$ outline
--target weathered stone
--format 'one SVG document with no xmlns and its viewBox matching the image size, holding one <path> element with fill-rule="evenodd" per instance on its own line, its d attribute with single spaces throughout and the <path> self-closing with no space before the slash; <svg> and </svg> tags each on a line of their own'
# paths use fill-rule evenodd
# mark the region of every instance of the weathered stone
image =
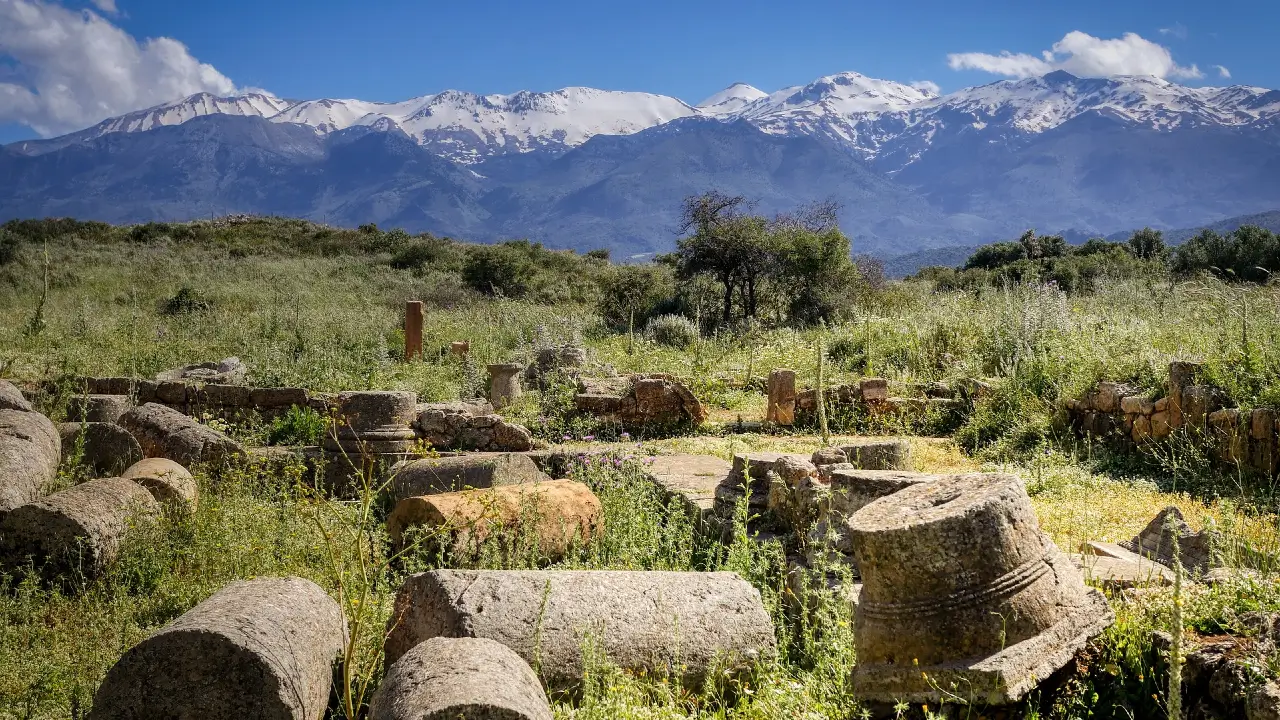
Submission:
<svg viewBox="0 0 1280 720">
<path fill-rule="evenodd" d="M 1208 425 L 1214 444 L 1215 455 L 1223 463 L 1238 465 L 1245 463 L 1248 458 L 1248 441 L 1249 429 L 1241 425 L 1239 409 L 1235 408 L 1225 408 L 1211 413 L 1208 417 Z"/>
<path fill-rule="evenodd" d="M 888 381 L 881 378 L 864 378 L 859 381 L 860 396 L 863 402 L 872 403 L 887 401 L 889 397 L 888 386 Z"/>
<path fill-rule="evenodd" d="M 1153 432 L 1152 421 L 1150 417 L 1145 415 L 1139 415 L 1134 417 L 1130 435 L 1134 442 L 1143 442 L 1151 439 Z"/>
<path fill-rule="evenodd" d="M 137 483 L 146 489 L 155 500 L 163 504 L 176 504 L 193 510 L 198 502 L 198 485 L 191 473 L 183 466 L 167 458 L 148 458 L 141 460 L 127 468 L 121 476 Z"/>
<path fill-rule="evenodd" d="M 327 450 L 360 453 L 390 453 L 405 452 L 412 447 L 415 436 L 410 424 L 415 418 L 416 394 L 408 391 L 359 391 L 339 393 L 337 415 L 342 419 L 342 425 L 325 437 L 322 444 Z"/>
<path fill-rule="evenodd" d="M 111 395 L 95 394 L 91 395 L 72 396 L 68 401 L 67 416 L 70 422 L 102 422 L 117 423 L 119 418 L 133 405 L 128 395 Z"/>
<path fill-rule="evenodd" d="M 61 454 L 60 436 L 56 427 L 48 418 L 38 412 L 7 409 L 0 409 L 0 515 L 19 506 L 37 500 L 56 476 Z"/>
<path fill-rule="evenodd" d="M 390 666 L 370 704 L 370 720 L 552 720 L 553 714 L 537 676 L 527 662 L 500 642 L 482 638 L 456 638 L 434 637 L 419 643 Z"/>
<path fill-rule="evenodd" d="M 169 380 L 165 381 L 160 381 L 156 389 L 156 400 L 160 403 L 172 406 L 184 406 L 188 401 L 188 394 L 189 386 L 184 382 L 176 380 Z"/>
<path fill-rule="evenodd" d="M 795 421 L 796 391 L 796 372 L 788 369 L 776 369 L 770 372 L 768 380 L 768 391 L 766 413 L 766 422 L 770 422 L 785 426 L 793 425 Z"/>
<path fill-rule="evenodd" d="M 1086 580 L 1110 589 L 1123 589 L 1155 585 L 1167 585 L 1173 583 L 1174 573 L 1164 566 L 1134 554 L 1132 558 L 1084 554 L 1071 556 L 1071 560 L 1081 572 Z"/>
<path fill-rule="evenodd" d="M 95 395 L 118 395 L 129 396 L 134 393 L 137 380 L 129 377 L 89 377 L 81 379 L 76 391 L 86 394 Z"/>
<path fill-rule="evenodd" d="M 421 459 L 398 465 L 394 468 L 391 484 L 392 494 L 398 501 L 406 498 L 472 489 L 479 489 L 533 482 L 551 481 L 528 456 L 516 453 L 475 453 L 459 456 Z"/>
<path fill-rule="evenodd" d="M 1177 543 L 1179 558 L 1184 567 L 1196 574 L 1202 574 L 1211 568 L 1219 565 L 1214 556 L 1214 545 L 1221 542 L 1221 538 L 1213 531 L 1193 531 L 1176 506 L 1169 506 L 1164 509 L 1133 539 L 1119 543 L 1123 548 L 1169 567 L 1174 565 L 1174 543 Z"/>
<path fill-rule="evenodd" d="M 1114 413 L 1121 410 L 1121 398 L 1132 392 L 1132 388 L 1121 383 L 1103 381 L 1098 383 L 1091 399 L 1094 409 L 1104 413 Z"/>
<path fill-rule="evenodd" d="M 305 389 L 284 387 L 250 388 L 250 401 L 253 406 L 259 408 L 286 408 L 292 406 L 309 407 L 309 394 Z"/>
<path fill-rule="evenodd" d="M 687 507 L 696 512 L 701 519 L 708 520 L 714 513 L 717 501 L 717 493 L 730 481 L 731 465 L 718 457 L 695 455 L 655 456 L 646 468 L 646 475 L 670 496 L 679 497 Z"/>
<path fill-rule="evenodd" d="M 910 445 L 905 439 L 868 439 L 857 441 L 842 448 L 849 462 L 859 468 L 870 470 L 911 470 Z"/>
<path fill-rule="evenodd" d="M 495 409 L 502 409 L 520 397 L 522 393 L 520 374 L 524 369 L 521 365 L 513 363 L 490 364 L 486 367 L 491 377 L 490 400 Z"/>
<path fill-rule="evenodd" d="M 553 561 L 558 560 L 571 548 L 599 538 L 603 531 L 601 503 L 585 484 L 567 480 L 554 480 L 410 497 L 399 501 L 387 519 L 387 531 L 395 544 L 403 545 L 406 532 L 415 527 L 432 532 L 431 542 L 460 556 L 475 553 L 490 537 L 503 536 L 503 542 L 535 542 L 541 555 Z M 509 552 L 514 548 L 503 546 L 502 551 Z"/>
<path fill-rule="evenodd" d="M 243 448 L 225 435 L 196 421 L 180 412 L 156 403 L 149 403 L 131 409 L 121 416 L 119 423 L 139 441 L 145 457 L 164 457 L 188 467 L 197 463 L 206 463 L 218 465 L 244 458 Z"/>
<path fill-rule="evenodd" d="M 23 394 L 16 386 L 9 382 L 4 380 L 0 380 L 0 410 L 10 410 L 22 412 L 31 412 L 33 407 Z"/>
<path fill-rule="evenodd" d="M 849 464 L 849 459 L 845 451 L 839 448 L 831 447 L 823 447 L 814 451 L 809 461 L 816 466 L 820 466 L 842 464 Z"/>
<path fill-rule="evenodd" d="M 1273 681 L 1268 681 L 1260 684 L 1250 690 L 1245 707 L 1247 720 L 1280 720 L 1280 686 Z"/>
<path fill-rule="evenodd" d="M 97 477 L 120 476 L 124 470 L 143 458 L 142 448 L 137 439 L 120 425 L 104 422 L 71 422 L 58 425 L 61 444 L 66 457 L 78 457 L 79 464 L 90 469 Z"/>
<path fill-rule="evenodd" d="M 680 380 L 669 374 L 650 374 L 607 379 L 583 378 L 579 380 L 579 392 L 575 397 L 575 407 L 581 412 L 589 412 L 602 419 L 628 426 L 686 424 L 697 425 L 706 420 L 707 410 Z M 576 398 L 584 398 L 580 403 Z"/>
<path fill-rule="evenodd" d="M 422 357 L 423 343 L 424 306 L 423 301 L 406 301 L 404 332 L 404 358 L 407 363 Z"/>
<path fill-rule="evenodd" d="M 240 385 L 209 384 L 195 391 L 195 397 L 191 399 L 202 404 L 212 406 L 238 408 L 246 408 L 253 407 L 253 392 L 251 388 Z"/>
<path fill-rule="evenodd" d="M 877 702 L 939 703 L 952 687 L 962 688 L 967 700 L 980 704 L 1005 705 L 1019 701 L 1041 681 L 1066 664 L 1084 644 L 1114 619 L 1104 597 L 1086 586 L 1070 562 L 1039 529 L 1035 514 L 1020 480 L 1013 476 L 973 474 L 947 477 L 915 485 L 863 507 L 847 523 L 864 584 L 855 616 L 855 642 L 859 661 L 852 676 L 855 695 Z"/>
<path fill-rule="evenodd" d="M 64 579 L 71 580 L 96 578 L 116 557 L 122 540 L 132 521 L 153 514 L 158 508 L 151 495 L 139 485 L 129 480 L 116 477 L 89 481 L 11 510 L 0 521 L 0 565 L 11 570 L 30 564 L 46 580 Z"/>
<path fill-rule="evenodd" d="M 229 357 L 217 362 L 208 362 L 189 365 L 159 373 L 155 379 L 163 384 L 167 381 L 179 382 L 192 381 L 213 384 L 244 384 L 247 378 L 248 368 L 236 357 Z"/>
<path fill-rule="evenodd" d="M 1160 439 L 1165 438 L 1171 435 L 1173 429 L 1168 412 L 1157 411 L 1151 416 L 1150 423 L 1150 429 L 1151 437 L 1155 439 Z"/>
<path fill-rule="evenodd" d="M 153 380 L 138 380 L 134 385 L 135 390 L 134 395 L 135 405 L 141 405 L 157 402 L 158 400 L 157 394 L 159 383 Z"/>
<path fill-rule="evenodd" d="M 1209 386 L 1194 385 L 1182 388 L 1181 405 L 1183 425 L 1195 431 L 1202 433 L 1206 431 L 1206 422 L 1208 415 L 1222 408 L 1227 402 L 1226 395 L 1216 388 Z"/>
<path fill-rule="evenodd" d="M 292 720 L 321 720 L 330 696 L 334 662 L 344 649 L 348 632 L 341 608 L 319 586 L 302 578 L 259 578 L 229 584 L 126 652 L 107 674 L 95 696 L 89 720 L 138 720 L 142 718 L 200 718 L 204 720 L 244 720 L 248 718 L 276 718 Z"/>
<path fill-rule="evenodd" d="M 384 649 L 388 664 L 393 663 L 419 643 L 432 637 L 477 637 L 497 640 L 537 667 L 547 687 L 557 690 L 579 684 L 585 672 L 582 647 L 587 638 L 621 669 L 652 674 L 675 673 L 689 689 L 701 686 L 712 667 L 726 668 L 771 656 L 776 652 L 773 627 L 757 590 L 734 573 L 603 571 L 493 571 L 441 570 L 413 575 L 398 592 Z"/>
<path fill-rule="evenodd" d="M 1154 410 L 1154 403 L 1144 396 L 1138 395 L 1130 395 L 1122 398 L 1120 402 L 1120 408 L 1123 413 L 1132 414 L 1150 415 Z"/>
<path fill-rule="evenodd" d="M 824 468 L 823 473 L 832 488 L 831 509 L 842 518 L 847 518 L 874 501 L 917 485 L 937 481 L 941 475 L 885 470 L 863 470 L 850 465 L 837 465 Z"/>
</svg>

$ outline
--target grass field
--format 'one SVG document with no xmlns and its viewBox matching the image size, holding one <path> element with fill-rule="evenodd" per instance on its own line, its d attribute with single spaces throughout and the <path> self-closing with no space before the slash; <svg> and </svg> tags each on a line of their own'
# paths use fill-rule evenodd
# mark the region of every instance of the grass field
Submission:
<svg viewBox="0 0 1280 720">
<path fill-rule="evenodd" d="M 579 341 L 616 371 L 671 372 L 686 380 L 720 423 L 761 418 L 765 406 L 759 380 L 773 367 L 795 368 L 802 386 L 815 384 L 819 341 L 827 351 L 827 384 L 876 374 L 903 383 L 985 378 L 996 388 L 949 436 L 911 439 L 916 469 L 929 472 L 1006 471 L 1024 478 L 1043 527 L 1065 551 L 1087 540 L 1128 539 L 1166 505 L 1178 505 L 1197 528 L 1211 524 L 1263 553 L 1280 550 L 1273 487 L 1200 467 L 1171 467 L 1166 455 L 1134 456 L 1086 446 L 1056 430 L 1060 404 L 1105 377 L 1159 392 L 1170 359 L 1203 357 L 1211 379 L 1247 407 L 1280 401 L 1280 294 L 1275 288 L 1159 278 L 1103 284 L 1096 294 L 1068 296 L 1046 285 L 939 294 L 923 282 L 892 283 L 860 299 L 854 317 L 825 328 L 748 327 L 711 335 L 686 348 L 671 348 L 608 329 L 590 298 L 552 304 L 480 296 L 451 272 L 394 270 L 388 252 L 311 253 L 286 249 L 248 255 L 233 244 L 191 244 L 163 237 L 129 243 L 68 238 L 24 247 L 17 261 L 0 268 L 0 377 L 29 381 L 78 375 L 149 375 L 182 364 L 238 355 L 249 367 L 253 384 L 304 386 L 315 390 L 410 389 L 426 400 L 452 399 L 476 391 L 475 367 L 529 356 L 540 345 Z M 0 590 L 0 718 L 84 718 L 101 676 L 123 651 L 232 579 L 287 574 L 311 578 L 340 598 L 362 642 L 345 667 L 357 690 L 334 699 L 332 717 L 359 717 L 381 671 L 377 653 L 391 598 L 405 572 L 445 564 L 528 566 L 533 558 L 417 558 L 392 563 L 375 498 L 343 503 L 315 497 L 290 473 L 247 470 L 215 484 L 203 474 L 200 509 L 137 529 L 108 576 L 70 591 L 11 576 Z M 849 606 L 830 591 L 818 591 L 810 612 L 797 614 L 788 600 L 781 548 L 749 542 L 741 528 L 736 542 L 725 546 L 697 537 L 691 519 L 638 479 L 638 467 L 618 468 L 579 468 L 575 475 L 595 488 L 605 506 L 607 535 L 559 564 L 584 568 L 737 570 L 760 588 L 778 629 L 781 655 L 738 686 L 693 694 L 658 679 L 629 677 L 604 665 L 594 669 L 581 697 L 556 701 L 560 718 L 857 718 L 845 681 L 855 659 Z M 1170 593 L 1157 590 L 1135 603 L 1116 598 L 1119 622 L 1096 643 L 1077 682 L 1056 691 L 1030 717 L 1164 718 L 1165 679 L 1154 671 L 1149 631 L 1173 627 Z M 1229 631 L 1246 610 L 1280 610 L 1280 587 L 1265 577 L 1187 591 L 1183 627 L 1206 634 Z M 737 434 L 715 426 L 699 435 L 644 440 L 642 451 L 730 455 L 745 450 L 813 451 L 822 441 L 813 434 Z M 427 300 L 426 359 L 402 362 L 401 312 L 408 299 Z M 471 341 L 472 366 L 439 350 L 455 339 Z M 518 412 L 546 411 L 535 392 Z"/>
</svg>

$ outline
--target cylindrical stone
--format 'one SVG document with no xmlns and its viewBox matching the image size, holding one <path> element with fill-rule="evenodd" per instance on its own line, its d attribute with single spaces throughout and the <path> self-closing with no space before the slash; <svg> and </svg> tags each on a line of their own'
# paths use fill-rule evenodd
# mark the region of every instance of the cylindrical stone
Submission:
<svg viewBox="0 0 1280 720">
<path fill-rule="evenodd" d="M 71 397 L 68 401 L 67 416 L 69 422 L 102 422 L 117 423 L 119 418 L 133 405 L 128 395 L 91 394 Z"/>
<path fill-rule="evenodd" d="M 393 663 L 417 644 L 432 637 L 481 637 L 501 642 L 537 668 L 548 689 L 564 689 L 579 683 L 584 677 L 583 642 L 589 640 L 621 669 L 652 674 L 670 673 L 680 676 L 685 687 L 702 686 L 710 669 L 745 665 L 776 653 L 773 625 L 757 590 L 735 573 L 631 571 L 516 571 L 440 570 L 412 575 L 398 593 L 384 648 L 387 663 Z"/>
<path fill-rule="evenodd" d="M 418 644 L 390 666 L 370 705 L 370 720 L 552 720 L 553 716 L 547 697 L 537 677 L 527 662 L 500 642 L 481 638 L 455 638 L 435 637 Z"/>
<path fill-rule="evenodd" d="M 842 448 L 850 463 L 858 468 L 868 470 L 911 470 L 910 444 L 905 439 L 868 439 L 857 441 Z"/>
<path fill-rule="evenodd" d="M 404 331 L 405 346 L 404 351 L 404 357 L 407 362 L 421 357 L 422 353 L 424 314 L 424 303 L 420 301 L 408 301 L 406 305 Z"/>
<path fill-rule="evenodd" d="M 388 533 L 397 545 L 403 544 L 405 531 L 414 527 L 441 532 L 446 546 L 459 554 L 474 550 L 491 537 L 501 534 L 506 542 L 518 542 L 523 538 L 536 545 L 542 555 L 552 560 L 558 560 L 572 547 L 598 538 L 603 531 L 602 509 L 598 498 L 585 484 L 567 480 L 557 480 L 405 498 L 399 502 L 387 519 Z"/>
<path fill-rule="evenodd" d="M 0 515 L 19 506 L 40 498 L 46 486 L 55 478 L 60 459 L 61 443 L 57 427 L 47 418 L 38 412 L 9 409 L 0 409 Z"/>
<path fill-rule="evenodd" d="M 552 479 L 543 473 L 528 455 L 517 453 L 471 453 L 457 456 L 420 459 L 393 467 L 391 488 L 392 494 L 397 501 L 412 497 L 532 482 L 544 482 Z"/>
<path fill-rule="evenodd" d="M 58 425 L 63 452 L 68 457 L 78 457 L 79 464 L 90 469 L 96 477 L 111 477 L 120 476 L 124 470 L 143 458 L 142 448 L 136 438 L 121 426 L 108 422 L 69 422 Z"/>
<path fill-rule="evenodd" d="M 490 401 L 495 409 L 501 409 L 509 405 L 522 395 L 520 375 L 524 368 L 520 364 L 510 363 L 488 365 L 487 369 L 491 378 Z"/>
<path fill-rule="evenodd" d="M 774 369 L 768 377 L 768 389 L 766 416 L 766 421 L 784 426 L 794 425 L 796 400 L 796 372 L 789 369 Z"/>
<path fill-rule="evenodd" d="M 33 410 L 33 407 L 23 394 L 16 386 L 9 382 L 4 380 L 0 380 L 0 410 L 12 410 L 24 412 L 29 412 Z"/>
<path fill-rule="evenodd" d="M 324 438 L 323 444 L 326 449 L 333 451 L 384 453 L 406 452 L 412 446 L 415 436 L 410 425 L 415 416 L 416 394 L 409 391 L 358 391 L 339 393 L 338 398 L 338 415 L 342 420 L 342 424 Z"/>
<path fill-rule="evenodd" d="M 347 637 L 346 624 L 340 606 L 318 586 L 303 578 L 261 578 L 231 583 L 126 652 L 110 670 L 96 693 L 89 720 L 140 720 L 144 718 L 199 718 L 203 720 L 243 720 L 247 718 L 268 718 L 284 720 L 318 720 L 324 716 L 330 693 L 335 659 L 342 653 Z"/>
<path fill-rule="evenodd" d="M 31 564 L 42 577 L 51 580 L 62 578 L 70 580 L 95 578 L 117 557 L 121 543 L 132 521 L 155 514 L 157 504 L 146 490 L 132 481 L 117 477 L 89 481 L 10 511 L 0 521 L 0 565 L 13 569 Z"/>
<path fill-rule="evenodd" d="M 864 583 L 855 616 L 855 640 L 858 662 L 854 675 L 855 692 L 879 700 L 899 698 L 912 702 L 939 698 L 939 691 L 920 676 L 932 674 L 934 682 L 970 679 L 974 701 L 997 704 L 1015 700 L 1027 690 L 1030 674 L 1043 679 L 1067 661 L 1081 644 L 1111 621 L 1105 600 L 1087 590 L 1079 573 L 1038 527 L 1035 513 L 1020 480 L 1012 475 L 974 474 L 942 477 L 931 482 L 918 483 L 867 505 L 851 516 L 846 525 Z M 970 676 L 946 676 L 961 668 L 974 671 Z"/>
<path fill-rule="evenodd" d="M 244 457 L 243 448 L 225 435 L 200 423 L 178 411 L 156 403 L 148 403 L 130 409 L 121 416 L 120 424 L 138 439 L 145 457 L 165 457 L 188 467 L 197 463 L 220 464 Z"/>
<path fill-rule="evenodd" d="M 184 466 L 165 458 L 148 458 L 139 461 L 126 469 L 121 476 L 137 483 L 149 491 L 155 500 L 163 504 L 175 504 L 194 509 L 198 501 L 198 485 L 191 473 Z"/>
</svg>

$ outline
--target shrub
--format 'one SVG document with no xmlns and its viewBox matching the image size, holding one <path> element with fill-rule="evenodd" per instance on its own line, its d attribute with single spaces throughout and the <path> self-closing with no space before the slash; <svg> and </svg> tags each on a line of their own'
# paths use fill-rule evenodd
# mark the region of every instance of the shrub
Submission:
<svg viewBox="0 0 1280 720">
<path fill-rule="evenodd" d="M 646 328 L 646 336 L 655 343 L 674 348 L 686 348 L 692 345 L 699 337 L 699 331 L 693 322 L 684 316 L 676 315 L 664 315 L 651 319 Z"/>
<path fill-rule="evenodd" d="M 269 445 L 316 445 L 322 439 L 326 429 L 326 419 L 311 408 L 291 406 L 285 414 L 273 420 L 268 430 L 267 441 Z"/>
<path fill-rule="evenodd" d="M 212 309 L 212 304 L 200 291 L 184 286 L 172 297 L 164 302 L 161 312 L 165 315 L 172 316 L 189 314 L 206 311 Z"/>
<path fill-rule="evenodd" d="M 4 266 L 16 262 L 19 254 L 20 246 L 20 239 L 18 235 L 0 229 L 0 266 Z"/>
</svg>

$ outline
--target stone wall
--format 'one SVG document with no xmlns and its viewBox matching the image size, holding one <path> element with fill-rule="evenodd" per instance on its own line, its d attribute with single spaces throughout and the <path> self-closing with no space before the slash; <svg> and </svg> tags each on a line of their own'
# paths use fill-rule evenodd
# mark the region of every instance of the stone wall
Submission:
<svg viewBox="0 0 1280 720">
<path fill-rule="evenodd" d="M 74 380 L 71 385 L 73 392 L 94 395 L 126 396 L 135 404 L 158 403 L 192 416 L 210 415 L 227 420 L 241 420 L 255 414 L 261 418 L 270 420 L 283 414 L 291 407 L 308 407 L 326 415 L 335 406 L 335 394 L 311 392 L 303 388 L 281 387 L 253 387 L 241 385 L 213 384 L 180 380 L 150 380 L 121 377 L 82 377 Z"/>
<path fill-rule="evenodd" d="M 1137 446 L 1159 441 L 1177 433 L 1198 444 L 1219 464 L 1271 476 L 1280 469 L 1277 459 L 1277 435 L 1280 430 L 1280 410 L 1269 407 L 1243 411 L 1219 388 L 1199 383 L 1202 367 L 1199 363 L 1180 361 L 1171 363 L 1169 377 L 1163 397 L 1152 397 L 1122 383 L 1102 381 L 1081 399 L 1067 401 L 1065 408 L 1069 425 L 1079 435 Z"/>
<path fill-rule="evenodd" d="M 575 406 L 577 410 L 626 427 L 636 427 L 652 425 L 699 425 L 707 419 L 707 410 L 685 385 L 670 374 L 636 374 L 623 377 L 602 379 L 582 378 L 579 382 L 579 391 L 575 398 Z"/>
<path fill-rule="evenodd" d="M 824 392 L 826 412 L 829 418 L 838 413 L 863 411 L 869 414 L 903 414 L 922 417 L 930 413 L 959 411 L 967 405 L 966 398 L 978 395 L 988 387 L 983 382 L 971 381 L 954 386 L 941 383 L 931 383 L 927 385 L 892 387 L 884 378 L 863 378 L 856 383 L 838 385 L 826 388 Z M 810 388 L 796 393 L 795 416 L 797 423 L 804 425 L 816 423 L 817 405 L 817 390 Z"/>
</svg>

